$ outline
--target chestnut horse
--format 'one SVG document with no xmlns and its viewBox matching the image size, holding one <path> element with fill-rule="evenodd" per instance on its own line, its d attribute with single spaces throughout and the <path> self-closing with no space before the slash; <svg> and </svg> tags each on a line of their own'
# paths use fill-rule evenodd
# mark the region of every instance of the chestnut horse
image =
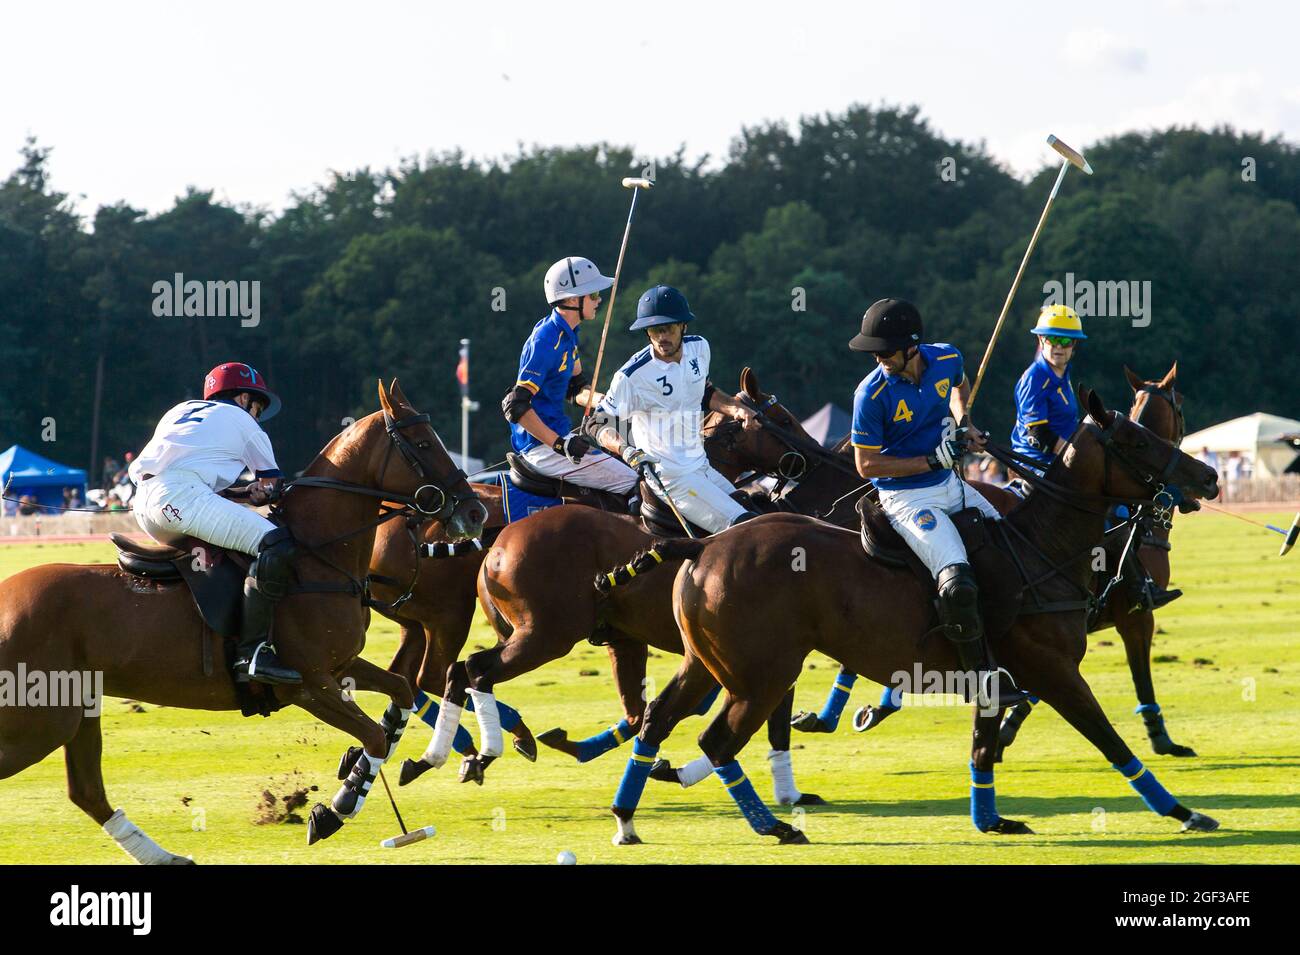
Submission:
<svg viewBox="0 0 1300 955">
<path fill-rule="evenodd" d="M 883 564 L 865 555 L 856 534 L 808 518 L 771 514 L 704 541 L 668 541 L 655 547 L 663 561 L 686 558 L 674 581 L 674 611 L 687 651 L 679 671 L 646 711 L 639 738 L 652 750 L 718 681 L 728 692 L 721 711 L 698 739 L 702 749 L 755 831 L 787 843 L 807 842 L 802 833 L 774 817 L 743 774 L 736 756 L 798 675 L 806 655 L 815 649 L 887 685 L 897 685 L 900 673 L 923 671 L 952 686 L 960 669 L 948 640 L 932 638 L 932 584 L 911 570 Z M 1076 598 L 1092 585 L 1091 555 L 1103 539 L 1110 504 L 1151 502 L 1163 485 L 1180 490 L 1185 504 L 1217 495 L 1217 473 L 1137 424 L 1107 410 L 1090 390 L 1080 396 L 1087 415 L 1071 442 L 1027 498 L 999 524 L 1022 579 L 1035 581 L 1036 604 L 1024 604 L 1007 632 L 991 635 L 994 652 L 1025 687 L 1052 706 L 1121 772 L 1152 810 L 1182 821 L 1184 831 L 1213 831 L 1219 823 L 1178 803 L 1142 765 L 1111 726 L 1078 668 L 1086 647 L 1086 611 Z M 1026 824 L 997 815 L 992 781 L 1000 711 L 981 709 L 976 711 L 972 758 L 972 818 L 979 831 L 1013 834 L 1030 832 Z M 806 572 L 792 576 L 792 555 L 802 555 Z M 1069 601 L 1081 609 L 1054 610 L 1046 605 Z"/>
<path fill-rule="evenodd" d="M 1139 704 L 1136 712 L 1142 716 L 1153 751 L 1158 755 L 1196 756 L 1194 749 L 1175 743 L 1168 735 L 1154 691 L 1151 668 L 1151 651 L 1155 626 L 1153 610 L 1133 610 L 1120 595 L 1108 598 L 1098 619 L 1092 621 L 1090 633 L 1114 626 L 1121 636 Z M 1182 393 L 1177 388 L 1177 362 L 1160 380 L 1143 380 L 1125 365 L 1123 370 L 1135 397 L 1128 417 L 1178 447 L 1185 434 Z M 1138 554 L 1142 565 L 1160 590 L 1168 587 L 1170 576 L 1168 526 L 1155 526 L 1142 538 Z M 881 705 L 863 707 L 855 721 L 855 729 L 873 729 L 899 709 L 900 698 L 888 689 Z M 999 732 L 1002 748 L 1010 745 L 1035 704 L 1025 701 L 1009 712 Z M 971 482 L 1004 515 L 1019 503 L 1019 497 L 1004 489 L 981 482 Z M 802 713 L 795 716 L 795 728 L 815 732 L 829 732 L 834 730 L 816 714 Z M 842 670 L 830 695 L 845 701 L 857 675 Z M 1113 576 L 1114 567 L 1110 573 L 1099 575 L 1093 590 L 1098 597 Z"/>
<path fill-rule="evenodd" d="M 484 759 L 500 747 L 491 743 L 493 728 L 482 720 L 497 685 L 566 655 L 579 641 L 597 635 L 608 647 L 625 719 L 586 748 L 568 740 L 564 730 L 552 730 L 538 739 L 583 761 L 608 751 L 634 735 L 644 709 L 644 681 L 649 647 L 678 655 L 684 651 L 670 611 L 671 578 L 665 575 L 635 580 L 603 599 L 592 590 L 591 580 L 599 571 L 626 561 L 654 540 L 636 521 L 586 508 L 553 508 L 504 529 L 489 552 L 479 573 L 479 600 L 500 641 L 496 647 L 473 654 L 450 669 L 443 714 L 452 713 L 446 725 L 441 714 L 426 761 L 444 759 L 465 697 L 470 692 L 479 721 Z M 730 480 L 743 470 L 774 471 L 781 467 L 792 477 L 809 466 L 809 458 L 835 458 L 812 439 L 789 411 L 760 389 L 756 376 L 747 368 L 742 376 L 742 394 L 736 397 L 761 410 L 759 430 L 730 429 L 737 442 L 751 446 L 745 454 L 716 455 L 714 461 Z M 776 721 L 774 748 L 788 753 L 789 719 Z"/>
<path fill-rule="evenodd" d="M 485 555 L 504 526 L 499 485 L 472 485 L 489 510 L 482 549 L 459 547 L 455 555 L 436 558 L 419 558 L 413 530 L 395 521 L 380 529 L 371 561 L 372 593 L 389 604 L 409 594 L 396 609 L 377 608 L 401 627 L 401 644 L 389 667 L 427 697 L 417 714 L 432 727 L 437 723 L 442 698 L 449 669 L 457 660 L 468 638 L 476 603 L 476 582 Z M 783 468 L 787 474 L 808 469 L 807 455 L 761 431 L 743 431 L 721 411 L 705 414 L 700 431 L 711 465 L 733 482 L 749 471 L 777 475 Z M 608 647 L 612 666 L 625 708 L 634 708 L 639 719 L 646 650 L 644 644 L 618 650 L 614 641 Z M 460 734 L 456 747 L 463 753 L 460 780 L 483 783 L 485 763 L 468 737 Z M 531 733 L 511 708 L 499 707 L 512 718 L 504 728 L 515 735 L 514 748 L 532 761 L 537 756 Z M 403 761 L 399 783 L 406 785 L 440 762 L 431 742 L 424 758 Z M 751 368 L 741 373 L 738 400 L 768 402 Z M 419 542 L 432 543 L 445 539 L 442 526 L 434 521 L 420 531 Z M 571 754 L 574 746 L 553 731 L 542 741 Z M 775 417 L 802 432 L 796 420 L 782 408 Z M 573 579 L 582 581 L 581 593 L 588 596 L 590 576 L 585 570 Z M 629 556 L 650 541 L 641 533 L 627 552 Z M 566 498 L 566 504 L 584 502 L 586 498 Z M 598 520 L 607 516 L 590 507 Z M 528 525 L 543 515 L 536 515 L 523 522 Z M 674 628 L 672 640 L 681 652 Z M 636 526 L 629 518 L 619 523 Z"/>
<path fill-rule="evenodd" d="M 380 411 L 361 419 L 333 439 L 299 478 L 287 481 L 278 512 L 299 543 L 298 586 L 277 608 L 274 633 L 280 658 L 303 675 L 302 685 L 275 687 L 279 703 L 296 705 L 362 742 L 366 764 L 341 788 L 332 812 L 319 805 L 313 810 L 313 831 L 319 839 L 359 812 L 370 783 L 399 737 L 413 702 L 407 680 L 361 659 L 369 610 L 359 600 L 384 499 L 444 520 L 450 534 L 460 539 L 478 534 L 487 514 L 423 415 L 415 413 L 395 380 L 390 392 L 379 384 Z M 225 665 L 205 666 L 205 628 L 186 585 L 142 580 L 112 565 L 46 564 L 19 573 L 0 583 L 0 672 L 101 673 L 104 694 L 167 706 L 209 710 L 240 710 L 234 682 Z M 69 798 L 140 862 L 181 865 L 190 861 L 161 848 L 108 803 L 102 778 L 100 718 L 78 702 L 27 709 L 0 706 L 0 778 L 10 777 L 64 746 Z M 393 700 L 382 726 L 369 718 L 339 683 L 346 677 L 355 689 L 381 692 Z"/>
</svg>

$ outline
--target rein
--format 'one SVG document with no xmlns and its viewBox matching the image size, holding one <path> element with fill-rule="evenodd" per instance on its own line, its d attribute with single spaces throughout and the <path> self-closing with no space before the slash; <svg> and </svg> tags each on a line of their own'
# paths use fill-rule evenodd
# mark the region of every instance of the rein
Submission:
<svg viewBox="0 0 1300 955">
<path fill-rule="evenodd" d="M 390 440 L 377 482 L 381 485 L 394 449 L 425 483 L 409 495 L 323 476 L 303 476 L 283 481 L 281 495 L 295 487 L 319 488 L 381 499 L 381 509 L 377 517 L 357 528 L 314 545 L 298 544 L 305 552 L 347 578 L 347 583 L 299 582 L 294 592 L 341 592 L 360 597 L 364 605 L 393 612 L 410 599 L 418 582 L 420 569 L 419 540 L 414 529 L 430 519 L 445 520 L 467 499 L 462 492 L 448 492 L 447 485 L 462 481 L 468 486 L 467 477 L 462 469 L 456 468 L 441 479 L 430 475 L 401 429 L 430 422 L 429 414 L 416 414 L 397 420 L 384 410 L 385 430 Z M 404 517 L 415 556 L 414 571 L 404 593 L 391 603 L 376 600 L 370 593 L 371 577 L 358 578 L 320 553 L 322 549 L 373 530 L 396 517 Z M 287 527 L 279 499 L 270 508 L 277 521 Z M 435 492 L 437 496 L 430 501 L 425 491 Z"/>
</svg>

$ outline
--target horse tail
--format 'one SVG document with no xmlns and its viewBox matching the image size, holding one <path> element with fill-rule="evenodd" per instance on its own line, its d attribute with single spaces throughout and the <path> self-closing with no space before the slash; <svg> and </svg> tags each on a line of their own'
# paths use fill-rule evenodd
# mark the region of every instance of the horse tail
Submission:
<svg viewBox="0 0 1300 955">
<path fill-rule="evenodd" d="M 674 538 L 659 542 L 636 555 L 631 561 L 608 572 L 599 574 L 595 577 L 594 585 L 599 594 L 607 597 L 615 587 L 626 584 L 639 573 L 649 572 L 666 561 L 697 560 L 705 545 L 705 540 L 682 538 Z"/>
<path fill-rule="evenodd" d="M 471 539 L 457 542 L 440 541 L 420 544 L 419 555 L 424 558 L 441 559 L 458 556 L 475 551 L 483 551 L 484 545 L 481 538 L 476 537 Z"/>
</svg>

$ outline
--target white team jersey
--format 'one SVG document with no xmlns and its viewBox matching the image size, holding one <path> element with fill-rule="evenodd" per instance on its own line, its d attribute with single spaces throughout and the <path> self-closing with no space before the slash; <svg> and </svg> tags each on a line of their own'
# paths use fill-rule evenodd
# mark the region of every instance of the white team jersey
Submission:
<svg viewBox="0 0 1300 955">
<path fill-rule="evenodd" d="M 258 477 L 280 476 L 280 472 L 276 463 L 269 438 L 254 418 L 239 406 L 220 401 L 190 400 L 174 406 L 161 419 L 151 439 L 128 469 L 130 479 L 139 486 L 145 474 L 158 475 L 171 470 L 183 470 L 197 473 L 201 480 L 216 492 L 226 489 L 248 468 Z"/>
<path fill-rule="evenodd" d="M 667 362 L 656 359 L 650 345 L 636 353 L 615 375 L 601 407 L 630 425 L 630 440 L 633 445 L 654 454 L 662 463 L 660 470 L 668 476 L 697 469 L 707 462 L 700 434 L 703 396 L 709 373 L 710 349 L 706 339 L 696 335 L 684 335 L 680 362 Z"/>
</svg>

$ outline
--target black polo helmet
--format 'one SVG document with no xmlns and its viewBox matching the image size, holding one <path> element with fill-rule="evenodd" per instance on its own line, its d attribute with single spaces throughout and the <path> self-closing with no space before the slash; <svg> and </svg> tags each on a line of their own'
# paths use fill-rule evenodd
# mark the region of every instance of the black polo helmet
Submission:
<svg viewBox="0 0 1300 955">
<path fill-rule="evenodd" d="M 877 301 L 871 305 L 862 318 L 860 333 L 850 340 L 849 346 L 851 350 L 875 353 L 886 353 L 895 352 L 921 343 L 923 331 L 922 319 L 918 309 L 912 303 L 900 299 L 886 298 Z"/>
</svg>

